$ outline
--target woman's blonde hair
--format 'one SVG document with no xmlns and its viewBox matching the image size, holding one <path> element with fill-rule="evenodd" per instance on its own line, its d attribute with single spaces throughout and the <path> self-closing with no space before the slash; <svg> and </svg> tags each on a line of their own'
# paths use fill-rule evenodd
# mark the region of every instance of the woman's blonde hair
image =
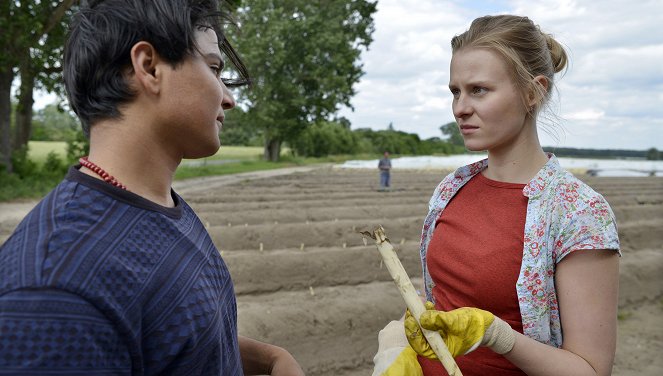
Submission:
<svg viewBox="0 0 663 376">
<path fill-rule="evenodd" d="M 475 19 L 467 31 L 451 39 L 452 54 L 464 48 L 483 48 L 490 49 L 502 56 L 516 85 L 520 90 L 523 103 L 528 109 L 530 115 L 534 116 L 547 102 L 554 86 L 554 74 L 565 69 L 567 65 L 567 54 L 563 47 L 551 35 L 544 33 L 527 17 L 508 15 L 499 15 L 495 16 L 486 16 Z M 548 83 L 547 89 L 541 85 L 534 84 L 533 78 L 541 75 L 547 78 Z M 533 106 L 528 105 L 529 94 L 534 94 L 537 99 Z"/>
</svg>

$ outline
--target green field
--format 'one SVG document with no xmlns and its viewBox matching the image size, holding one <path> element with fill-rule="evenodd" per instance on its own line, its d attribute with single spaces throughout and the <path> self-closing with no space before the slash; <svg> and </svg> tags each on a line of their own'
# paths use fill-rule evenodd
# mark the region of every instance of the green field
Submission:
<svg viewBox="0 0 663 376">
<path fill-rule="evenodd" d="M 188 161 L 197 161 L 220 160 L 253 160 L 260 159 L 263 154 L 263 147 L 239 146 L 221 146 L 218 152 L 213 156 L 197 160 L 190 160 L 186 159 L 182 161 L 185 165 Z"/>
<path fill-rule="evenodd" d="M 28 145 L 28 158 L 34 162 L 40 165 L 46 160 L 47 156 L 50 152 L 55 152 L 63 161 L 66 157 L 66 142 L 54 141 L 30 141 Z"/>
<path fill-rule="evenodd" d="M 67 144 L 63 142 L 29 141 L 28 159 L 36 164 L 31 173 L 25 176 L 11 175 L 0 173 L 0 202 L 21 199 L 33 199 L 42 197 L 60 182 L 66 171 L 66 166 L 71 162 L 66 162 L 66 154 Z M 275 169 L 296 165 L 329 162 L 328 160 L 301 158 L 293 158 L 285 147 L 282 151 L 282 160 L 278 162 L 269 162 L 262 159 L 263 147 L 223 146 L 214 156 L 197 160 L 184 160 L 174 176 L 178 180 L 202 176 L 232 174 L 251 171 Z M 53 151 L 60 159 L 63 166 L 52 171 L 51 166 L 44 166 L 48 156 Z"/>
<path fill-rule="evenodd" d="M 239 160 L 244 161 L 261 159 L 263 152 L 263 147 L 229 146 L 222 146 L 218 152 L 213 156 L 199 160 L 199 161 L 224 160 Z M 29 141 L 29 159 L 38 164 L 42 164 L 46 159 L 47 155 L 51 152 L 55 152 L 60 158 L 65 159 L 66 155 L 66 142 L 52 141 Z M 193 160 L 183 160 L 184 164 Z M 283 150 L 282 154 L 288 153 L 288 150 Z"/>
<path fill-rule="evenodd" d="M 281 158 L 279 162 L 269 162 L 262 159 L 263 147 L 223 146 L 214 156 L 197 160 L 183 160 L 175 175 L 176 180 L 205 176 L 232 174 L 252 171 L 276 169 L 286 167 L 326 163 L 341 163 L 349 159 L 376 159 L 379 155 L 339 155 L 320 158 L 310 158 L 296 157 L 291 154 L 288 148 L 283 148 L 281 152 Z M 7 174 L 0 172 L 0 202 L 21 199 L 34 199 L 41 198 L 60 182 L 67 170 L 66 151 L 67 146 L 65 142 L 30 141 L 29 146 L 28 159 L 36 164 L 30 174 L 22 176 L 15 174 Z M 60 159 L 60 167 L 55 169 L 51 166 L 44 166 L 48 155 L 53 151 Z"/>
</svg>

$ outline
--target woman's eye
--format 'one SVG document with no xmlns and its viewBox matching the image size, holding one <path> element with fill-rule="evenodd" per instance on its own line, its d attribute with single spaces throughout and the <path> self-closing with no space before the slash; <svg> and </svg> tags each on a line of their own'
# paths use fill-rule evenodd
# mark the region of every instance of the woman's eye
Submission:
<svg viewBox="0 0 663 376">
<path fill-rule="evenodd" d="M 456 89 L 450 89 L 450 91 L 452 94 L 454 98 L 458 98 L 460 94 L 460 90 Z"/>
<path fill-rule="evenodd" d="M 486 88 L 482 87 L 474 87 L 472 93 L 478 95 L 484 94 L 487 90 Z"/>
<path fill-rule="evenodd" d="M 217 77 L 220 77 L 222 69 L 221 68 L 221 67 L 214 65 L 210 66 L 210 68 L 213 72 L 214 72 Z"/>
</svg>

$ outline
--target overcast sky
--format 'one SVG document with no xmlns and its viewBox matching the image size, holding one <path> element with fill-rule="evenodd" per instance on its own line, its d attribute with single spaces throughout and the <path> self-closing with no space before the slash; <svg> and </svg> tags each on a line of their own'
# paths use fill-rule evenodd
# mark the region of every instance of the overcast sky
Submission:
<svg viewBox="0 0 663 376">
<path fill-rule="evenodd" d="M 539 0 L 379 0 L 375 21 L 374 41 L 362 57 L 365 74 L 356 86 L 357 94 L 352 100 L 355 112 L 345 109 L 340 114 L 350 119 L 353 128 L 386 129 L 391 122 L 396 130 L 419 134 L 420 138 L 441 137 L 440 126 L 454 120 L 451 108 L 451 95 L 448 89 L 451 38 L 467 29 L 474 18 L 488 14 L 514 14 L 528 16 L 566 47 L 570 60 L 569 70 L 561 78 L 557 77 L 558 93 L 552 106 L 558 118 L 555 127 L 556 139 L 540 131 L 542 146 L 647 150 L 651 147 L 663 150 L 663 31 L 663 0 Z"/>
<path fill-rule="evenodd" d="M 353 128 L 386 129 L 391 122 L 396 130 L 419 134 L 420 138 L 443 137 L 438 127 L 454 120 L 451 109 L 451 95 L 448 89 L 451 38 L 467 29 L 474 18 L 488 14 L 515 14 L 528 16 L 565 46 L 570 58 L 569 68 L 565 75 L 557 78 L 558 92 L 551 107 L 556 115 L 555 124 L 540 124 L 540 128 L 552 129 L 554 137 L 540 131 L 542 145 L 560 147 L 646 149 L 653 147 L 663 151 L 663 31 L 663 0 L 378 0 L 373 44 L 362 56 L 365 74 L 356 86 L 357 95 L 351 100 L 355 110 L 342 109 L 340 114 L 350 119 Z M 40 93 L 37 97 L 37 109 L 53 101 L 54 96 Z"/>
</svg>

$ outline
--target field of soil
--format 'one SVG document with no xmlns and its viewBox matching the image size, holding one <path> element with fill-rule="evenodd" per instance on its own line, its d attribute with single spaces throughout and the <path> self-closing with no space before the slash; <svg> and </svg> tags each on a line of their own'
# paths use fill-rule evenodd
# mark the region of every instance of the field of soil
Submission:
<svg viewBox="0 0 663 376">
<path fill-rule="evenodd" d="M 299 361 L 308 375 L 358 376 L 371 374 L 373 356 L 377 348 L 377 333 L 385 324 L 403 313 L 404 305 L 373 244 L 365 245 L 358 231 L 372 229 L 382 223 L 393 244 L 397 245 L 402 262 L 417 284 L 421 282 L 418 249 L 421 227 L 431 193 L 445 172 L 441 171 L 393 171 L 392 192 L 377 192 L 378 175 L 376 170 L 341 170 L 328 167 L 302 168 L 191 180 L 177 183 L 174 187 L 195 209 L 205 224 L 232 273 L 238 301 L 240 334 L 286 347 Z M 608 199 L 617 217 L 623 254 L 620 273 L 619 330 L 617 354 L 613 376 L 657 376 L 663 374 L 663 212 L 663 178 L 580 177 Z M 0 243 L 4 240 L 34 202 L 0 204 Z"/>
</svg>

